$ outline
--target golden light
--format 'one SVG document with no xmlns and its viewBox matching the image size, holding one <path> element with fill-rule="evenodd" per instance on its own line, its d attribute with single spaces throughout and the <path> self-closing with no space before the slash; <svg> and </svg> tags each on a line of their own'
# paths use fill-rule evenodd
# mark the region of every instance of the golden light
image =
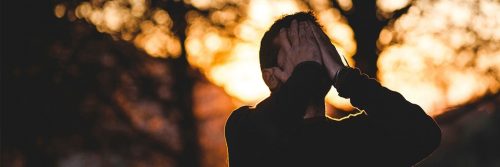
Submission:
<svg viewBox="0 0 500 167">
<path fill-rule="evenodd" d="M 347 11 L 351 10 L 353 6 L 352 0 L 337 0 L 337 1 L 339 5 L 342 10 Z"/>
<path fill-rule="evenodd" d="M 274 21 L 283 15 L 303 11 L 314 11 L 325 32 L 341 54 L 345 56 L 352 67 L 355 63 L 351 57 L 356 53 L 357 48 L 353 30 L 339 10 L 347 11 L 356 9 L 352 0 L 336 0 L 341 9 L 331 8 L 331 0 L 311 0 L 307 1 L 287 0 L 183 0 L 186 5 L 197 9 L 188 11 L 184 17 L 187 24 L 185 41 L 181 41 L 171 32 L 174 22 L 168 12 L 159 8 L 151 8 L 148 0 L 93 0 L 80 3 L 73 11 L 63 4 L 56 5 L 53 12 L 57 18 L 68 18 L 73 15 L 94 25 L 99 32 L 110 34 L 114 39 L 128 41 L 152 57 L 174 58 L 182 54 L 182 46 L 185 46 L 188 61 L 192 67 L 198 68 L 211 83 L 198 80 L 193 88 L 193 111 L 199 131 L 200 150 L 203 162 L 215 162 L 221 165 L 206 165 L 211 166 L 227 165 L 227 152 L 224 139 L 224 124 L 229 114 L 235 107 L 243 105 L 254 105 L 268 96 L 270 92 L 262 80 L 258 58 L 260 41 L 264 33 Z M 418 1 L 402 0 L 377 0 L 378 13 L 389 19 L 393 12 L 411 5 L 407 13 L 381 30 L 377 44 L 381 51 L 377 64 L 379 70 L 377 75 L 384 86 L 399 92 L 410 101 L 419 105 L 432 115 L 437 115 L 449 108 L 469 102 L 490 93 L 497 93 L 500 88 L 500 5 L 497 0 L 422 0 Z M 112 95 L 116 102 L 137 129 L 144 131 L 165 142 L 167 146 L 175 151 L 182 150 L 177 117 L 163 116 L 165 108 L 160 102 L 137 97 L 136 92 L 130 90 L 136 86 L 129 74 L 120 76 L 122 87 Z M 333 107 L 345 110 L 352 109 L 349 100 L 339 97 L 333 87 L 326 97 L 328 111 Z M 164 61 L 144 64 L 146 72 L 158 78 L 171 75 Z M 161 99 L 171 99 L 174 94 L 168 84 L 161 82 L 156 91 Z M 351 113 L 334 112 L 335 120 L 341 120 L 365 112 Z"/>
<path fill-rule="evenodd" d="M 110 29 L 112 31 L 117 31 L 121 28 L 123 23 L 127 20 L 128 20 L 128 13 L 127 9 L 123 8 L 120 8 L 120 7 L 117 1 L 111 1 L 107 3 L 105 3 L 105 4 L 103 12 L 103 17 L 104 25 Z"/>
<path fill-rule="evenodd" d="M 382 29 L 379 35 L 379 39 L 378 40 L 379 44 L 386 45 L 388 45 L 391 41 L 393 37 L 391 32 L 387 29 L 383 28 L 385 29 Z"/>
<path fill-rule="evenodd" d="M 377 0 L 376 2 L 378 10 L 382 12 L 383 13 L 391 13 L 402 8 L 406 7 L 411 1 L 409 0 Z"/>
<path fill-rule="evenodd" d="M 171 21 L 170 17 L 166 11 L 162 10 L 155 10 L 153 15 L 153 19 L 157 24 L 161 25 L 165 25 L 168 27 L 166 28 L 171 28 L 173 23 L 172 24 L 172 19 Z"/>
<path fill-rule="evenodd" d="M 391 26 L 386 27 L 380 34 L 379 43 L 383 45 L 378 62 L 379 71 L 378 76 L 385 86 L 402 93 L 407 99 L 420 105 L 431 115 L 436 115 L 451 107 L 470 101 L 489 93 L 496 93 L 500 88 L 500 49 L 497 45 L 500 41 L 500 4 L 492 0 L 473 1 L 461 0 L 441 0 L 437 1 L 424 0 L 418 1 L 410 8 L 408 13 L 404 15 Z"/>
<path fill-rule="evenodd" d="M 161 9 L 148 9 L 146 0 L 109 0 L 107 1 L 103 1 L 83 2 L 76 7 L 75 12 L 76 18 L 84 19 L 95 25 L 98 31 L 112 35 L 114 37 L 133 42 L 137 47 L 142 49 L 148 54 L 154 57 L 178 57 L 181 53 L 181 44 L 178 38 L 170 31 L 173 24 L 171 19 L 167 12 Z M 147 12 L 147 10 L 151 10 L 151 12 Z"/>
<path fill-rule="evenodd" d="M 97 30 L 133 43 L 150 55 L 156 57 L 175 57 L 181 54 L 181 45 L 185 44 L 189 63 L 203 72 L 210 81 L 223 88 L 228 94 L 251 106 L 269 95 L 269 91 L 261 79 L 258 58 L 258 51 L 261 37 L 276 19 L 285 14 L 310 10 L 314 11 L 328 36 L 341 54 L 346 56 L 350 65 L 354 64 L 352 57 L 357 50 L 352 29 L 337 9 L 331 7 L 329 0 L 312 0 L 306 5 L 303 1 L 283 0 L 260 1 L 222 0 L 209 1 L 203 0 L 185 0 L 184 2 L 197 8 L 209 11 L 208 17 L 191 10 L 185 17 L 188 24 L 186 40 L 182 43 L 171 31 L 173 23 L 167 12 L 161 9 L 150 9 L 146 0 L 109 0 L 103 1 L 81 2 L 74 11 L 77 18 L 84 19 L 96 26 Z M 408 13 L 381 31 L 377 44 L 381 49 L 378 65 L 380 70 L 378 75 L 384 85 L 401 92 L 409 99 L 421 105 L 432 114 L 437 114 L 448 107 L 466 102 L 485 94 L 498 91 L 499 49 L 495 44 L 500 40 L 499 23 L 499 4 L 492 0 L 473 1 L 461 0 L 413 1 Z M 392 12 L 410 5 L 410 1 L 377 0 L 377 6 L 382 14 L 389 16 Z M 351 107 L 348 100 L 339 97 L 333 88 L 326 98 L 327 102 L 348 111 Z M 64 17 L 67 7 L 59 3 L 54 9 L 55 17 Z M 351 10 L 352 0 L 337 0 L 342 10 Z M 236 5 L 225 6 L 229 3 Z"/>
<path fill-rule="evenodd" d="M 145 21 L 141 23 L 141 34 L 137 35 L 133 43 L 140 48 L 142 48 L 150 55 L 154 57 L 167 57 L 168 54 L 171 57 L 178 57 L 181 53 L 179 40 L 168 30 L 170 29 L 166 26 L 158 25 L 153 24 L 151 21 Z"/>
<path fill-rule="evenodd" d="M 332 43 L 336 45 L 340 52 L 347 57 L 350 64 L 354 64 L 352 57 L 356 51 L 356 45 L 354 39 L 354 34 L 352 30 L 338 10 L 324 5 L 330 3 L 325 0 L 318 0 L 311 2 L 311 10 L 305 5 L 292 0 L 277 0 L 265 1 L 255 0 L 248 2 L 248 6 L 242 4 L 239 9 L 213 9 L 216 11 L 208 18 L 204 17 L 199 14 L 191 13 L 187 16 L 189 25 L 188 30 L 187 39 L 185 43 L 188 55 L 188 59 L 191 64 L 199 68 L 204 72 L 208 79 L 217 85 L 223 87 L 227 93 L 248 105 L 253 105 L 267 97 L 270 93 L 261 76 L 258 57 L 259 45 L 263 34 L 272 24 L 275 20 L 284 15 L 301 11 L 314 10 L 317 15 L 319 21 L 324 27 L 325 32 L 331 37 Z M 334 89 L 327 95 L 327 102 L 336 106 L 347 110 L 351 107 L 349 101 L 338 96 Z M 240 15 L 248 16 L 236 20 L 235 13 L 231 14 L 225 13 L 216 13 L 221 11 L 228 12 L 242 12 Z M 211 6 L 214 4 L 205 4 L 205 1 L 190 1 L 190 3 L 203 6 Z M 210 22 L 227 24 L 226 28 L 218 28 Z M 220 20 L 226 20 L 222 23 Z"/>
<path fill-rule="evenodd" d="M 223 88 L 227 93 L 248 105 L 253 105 L 267 97 L 270 93 L 261 77 L 258 58 L 258 52 L 261 38 L 263 34 L 272 24 L 275 20 L 284 15 L 302 11 L 314 10 L 317 15 L 318 20 L 340 53 L 346 57 L 351 65 L 354 64 L 352 57 L 356 51 L 353 31 L 337 9 L 331 7 L 328 0 L 313 0 L 308 6 L 302 2 L 291 0 L 272 0 L 268 1 L 256 0 L 247 1 L 235 0 L 217 0 L 213 1 L 199 0 L 184 0 L 185 3 L 190 4 L 199 9 L 211 11 L 208 17 L 202 15 L 194 11 L 189 11 L 185 17 L 188 24 L 187 37 L 184 43 L 190 64 L 202 71 L 210 81 Z M 168 13 L 161 9 L 149 9 L 146 0 L 109 0 L 101 1 L 83 2 L 76 7 L 75 12 L 77 18 L 84 19 L 95 25 L 98 31 L 110 34 L 114 37 L 133 42 L 137 47 L 142 49 L 148 54 L 155 57 L 175 57 L 181 54 L 181 44 L 179 40 L 171 31 L 173 23 Z M 327 98 L 327 102 L 339 108 L 347 110 L 351 109 L 349 102 L 339 97 L 333 88 Z M 353 3 L 349 0 L 338 1 L 347 10 Z M 229 3 L 236 4 L 230 7 L 224 5 Z"/>
<path fill-rule="evenodd" d="M 60 4 L 56 5 L 54 9 L 54 13 L 57 18 L 61 18 L 64 17 L 66 10 L 66 6 L 63 4 Z"/>
<path fill-rule="evenodd" d="M 206 9 L 210 7 L 212 5 L 211 0 L 185 0 L 186 3 L 191 4 L 197 8 L 202 9 Z"/>
</svg>

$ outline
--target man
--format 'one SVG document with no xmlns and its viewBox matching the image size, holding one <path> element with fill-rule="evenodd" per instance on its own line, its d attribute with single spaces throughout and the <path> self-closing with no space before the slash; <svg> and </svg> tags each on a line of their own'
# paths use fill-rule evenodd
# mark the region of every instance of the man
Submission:
<svg viewBox="0 0 500 167">
<path fill-rule="evenodd" d="M 369 78 L 357 69 L 345 67 L 331 42 L 321 29 L 314 16 L 304 12 L 286 16 L 275 22 L 262 39 L 260 51 L 260 60 L 263 78 L 272 94 L 253 108 L 245 106 L 234 111 L 228 119 L 226 125 L 226 136 L 230 166 L 333 166 L 411 166 L 426 157 L 439 145 L 441 134 L 439 127 L 418 105 L 408 102 L 403 96 L 380 85 L 376 80 Z M 337 89 L 341 97 L 350 98 L 352 105 L 365 111 L 366 115 L 362 115 L 342 121 L 334 121 L 325 116 L 324 97 L 332 85 Z"/>
</svg>

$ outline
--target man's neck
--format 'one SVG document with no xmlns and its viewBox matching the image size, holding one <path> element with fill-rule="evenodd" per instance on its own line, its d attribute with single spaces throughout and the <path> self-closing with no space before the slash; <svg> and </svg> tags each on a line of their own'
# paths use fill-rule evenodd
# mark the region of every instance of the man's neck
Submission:
<svg viewBox="0 0 500 167">
<path fill-rule="evenodd" d="M 322 102 L 318 102 L 310 104 L 306 109 L 304 117 L 304 119 L 319 117 L 324 117 L 325 115 L 325 104 L 323 100 Z"/>
</svg>

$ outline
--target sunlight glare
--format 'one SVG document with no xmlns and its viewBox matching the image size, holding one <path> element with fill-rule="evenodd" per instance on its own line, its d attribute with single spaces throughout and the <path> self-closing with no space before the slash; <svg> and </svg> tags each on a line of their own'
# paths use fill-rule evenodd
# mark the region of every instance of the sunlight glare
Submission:
<svg viewBox="0 0 500 167">
<path fill-rule="evenodd" d="M 244 17 L 233 26 L 231 21 L 227 22 L 229 29 L 216 30 L 224 33 L 213 33 L 214 29 L 220 29 L 211 24 L 207 19 L 195 13 L 188 14 L 188 35 L 185 43 L 188 54 L 188 59 L 191 64 L 199 68 L 204 72 L 208 79 L 217 85 L 223 87 L 228 94 L 240 100 L 245 104 L 249 105 L 253 105 L 267 97 L 270 93 L 261 76 L 258 57 L 258 52 L 261 38 L 264 33 L 272 24 L 275 20 L 284 15 L 308 10 L 305 6 L 291 0 L 280 0 L 266 1 L 254 0 L 249 2 L 247 10 L 228 10 L 228 12 L 245 12 L 248 17 Z M 319 21 L 324 27 L 325 31 L 337 48 L 341 54 L 345 55 L 350 64 L 354 64 L 352 57 L 356 51 L 356 45 L 354 39 L 354 34 L 352 30 L 338 10 L 324 5 L 329 3 L 325 0 L 316 0 L 311 6 L 315 11 Z M 329 93 L 326 99 L 328 103 L 333 104 L 335 107 L 347 110 L 353 109 L 348 100 L 339 97 L 333 88 Z M 213 21 L 215 16 L 209 16 Z M 231 16 L 238 14 L 224 14 Z M 227 34 L 229 32 L 234 34 Z"/>
<path fill-rule="evenodd" d="M 57 18 L 61 18 L 64 17 L 64 16 L 66 12 L 66 6 L 63 4 L 59 4 L 57 5 L 56 5 L 54 9 L 54 13 Z"/>
<path fill-rule="evenodd" d="M 378 9 L 384 13 L 391 13 L 402 8 L 403 8 L 408 5 L 411 1 L 409 0 L 377 0 L 376 2 Z"/>
<path fill-rule="evenodd" d="M 110 0 L 106 1 L 81 2 L 75 9 L 75 14 L 77 18 L 84 19 L 92 24 L 94 24 L 99 32 L 107 33 L 118 39 L 122 39 L 126 41 L 132 41 L 138 48 L 142 49 L 148 54 L 154 57 L 178 57 L 181 53 L 181 44 L 179 40 L 171 31 L 173 23 L 170 17 L 166 11 L 161 9 L 151 9 L 151 12 L 146 12 L 148 9 L 146 0 Z"/>
<path fill-rule="evenodd" d="M 424 0 L 416 2 L 410 7 L 409 12 L 384 29 L 380 35 L 379 42 L 382 46 L 378 61 L 378 76 L 382 83 L 389 88 L 400 92 L 408 99 L 420 105 L 427 112 L 432 115 L 437 115 L 451 107 L 464 104 L 487 94 L 492 94 L 500 91 L 500 49 L 497 45 L 500 41 L 498 34 L 500 27 L 500 5 L 492 0 L 471 1 L 467 0 Z"/>
<path fill-rule="evenodd" d="M 312 0 L 309 6 L 294 0 L 272 0 L 268 1 L 258 0 L 243 1 L 239 0 L 184 0 L 185 3 L 190 4 L 199 9 L 210 11 L 208 15 L 204 15 L 194 10 L 188 12 L 185 17 L 188 24 L 186 31 L 186 38 L 183 44 L 179 40 L 171 31 L 173 24 L 172 18 L 165 10 L 148 8 L 148 0 L 108 0 L 104 1 L 81 2 L 75 9 L 76 18 L 84 19 L 95 26 L 99 32 L 107 33 L 117 38 L 134 43 L 138 48 L 142 49 L 149 55 L 155 57 L 177 57 L 182 53 L 181 45 L 185 44 L 188 62 L 193 66 L 200 69 L 210 81 L 223 88 L 231 96 L 248 105 L 253 105 L 267 97 L 270 92 L 261 77 L 258 58 L 258 50 L 263 33 L 270 27 L 275 20 L 284 15 L 302 11 L 313 10 L 316 14 L 326 33 L 341 54 L 345 56 L 351 65 L 355 65 L 352 57 L 356 51 L 356 45 L 353 32 L 346 20 L 337 9 L 331 7 L 328 0 Z M 339 97 L 333 88 L 326 98 L 327 102 L 338 108 L 348 110 L 352 109 L 348 101 Z M 348 0 L 340 1 L 348 7 L 352 2 Z"/>
</svg>

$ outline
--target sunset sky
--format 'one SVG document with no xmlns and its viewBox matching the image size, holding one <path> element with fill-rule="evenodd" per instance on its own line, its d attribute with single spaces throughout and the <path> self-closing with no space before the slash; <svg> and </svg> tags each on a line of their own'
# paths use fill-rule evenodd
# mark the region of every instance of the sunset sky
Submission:
<svg viewBox="0 0 500 167">
<path fill-rule="evenodd" d="M 66 18 L 73 21 L 79 19 L 84 20 L 96 26 L 98 31 L 109 34 L 118 40 L 129 41 L 153 57 L 175 58 L 181 54 L 181 44 L 186 47 L 188 61 L 193 66 L 200 69 L 211 82 L 221 87 L 230 95 L 243 104 L 254 105 L 270 94 L 261 77 L 258 59 L 259 44 L 263 34 L 275 20 L 284 15 L 300 11 L 314 11 L 328 36 L 341 54 L 348 58 L 351 65 L 357 64 L 352 58 L 357 50 L 354 31 L 339 10 L 347 11 L 354 10 L 351 0 L 338 0 L 341 9 L 333 8 L 327 0 L 312 0 L 308 5 L 301 1 L 287 0 L 214 0 L 184 0 L 199 10 L 209 11 L 208 18 L 195 10 L 189 11 L 185 17 L 188 23 L 186 40 L 183 44 L 171 31 L 173 22 L 171 17 L 164 9 L 148 7 L 148 0 L 115 0 L 103 1 L 95 0 L 80 3 L 74 10 L 67 10 L 63 3 L 55 6 L 54 13 L 57 17 Z M 380 52 L 378 62 L 378 79 L 387 87 L 401 92 L 407 99 L 422 106 L 429 114 L 436 115 L 451 107 L 463 104 L 486 94 L 498 92 L 500 73 L 500 49 L 497 44 L 500 40 L 500 4 L 492 0 L 440 0 L 436 1 L 426 0 L 415 1 L 385 0 L 377 0 L 377 6 L 381 19 L 389 18 L 394 11 L 410 5 L 408 12 L 384 28 L 381 32 L 377 44 Z M 333 88 L 327 97 L 327 102 L 340 109 L 351 110 L 348 100 L 339 97 Z M 228 7 L 224 4 L 235 4 Z"/>
</svg>

